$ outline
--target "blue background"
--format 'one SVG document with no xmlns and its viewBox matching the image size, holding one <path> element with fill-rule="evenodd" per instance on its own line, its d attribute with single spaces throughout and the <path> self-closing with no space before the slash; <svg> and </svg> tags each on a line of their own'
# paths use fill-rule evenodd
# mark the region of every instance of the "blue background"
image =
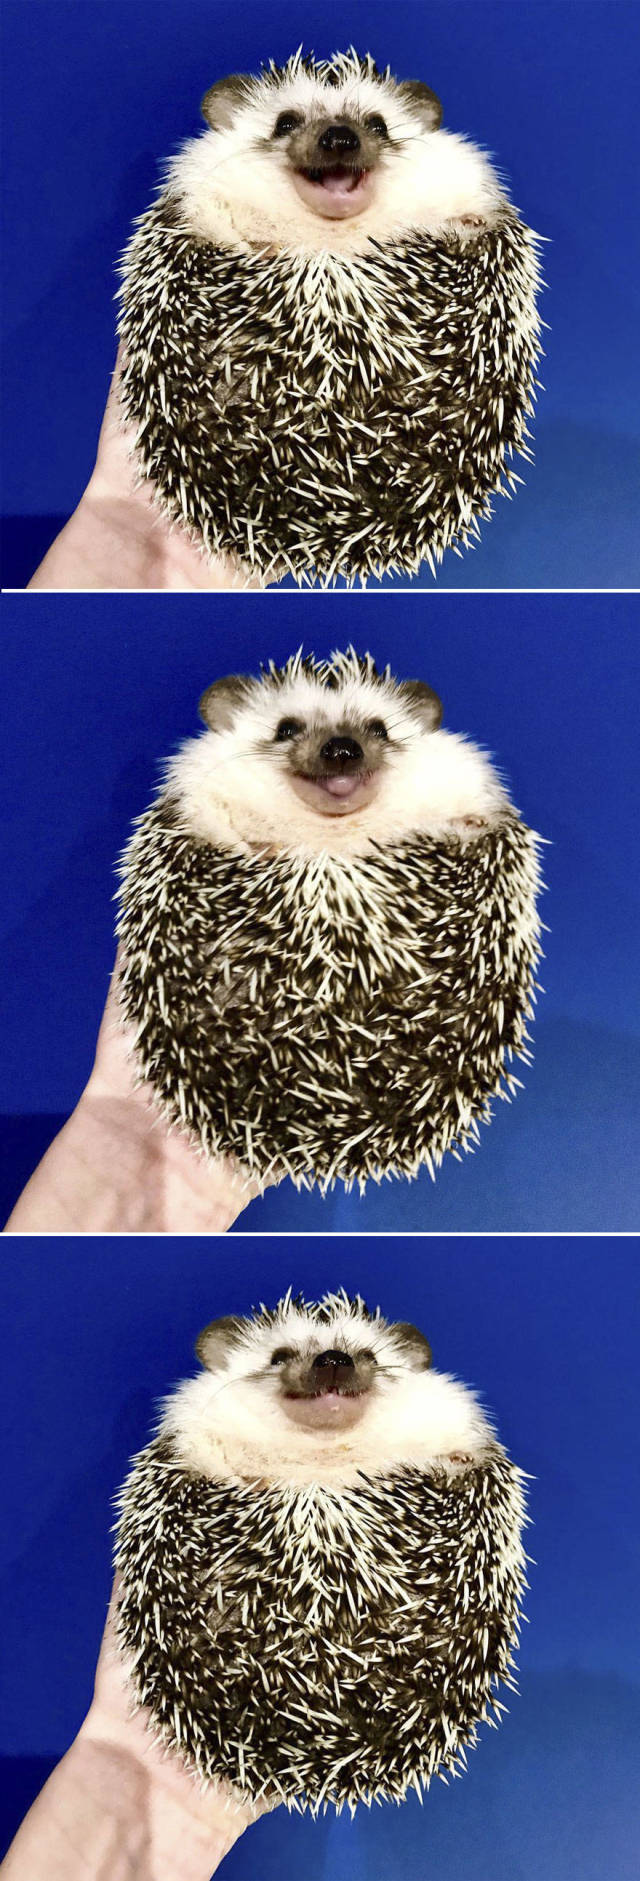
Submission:
<svg viewBox="0 0 640 1881">
<path fill-rule="evenodd" d="M 414 1797 L 404 1806 L 314 1823 L 278 1814 L 254 1828 L 224 1865 L 228 1881 L 303 1875 L 310 1881 L 346 1873 L 356 1881 L 500 1881 L 630 1881 L 636 1875 L 640 1828 L 636 1813 L 640 1707 L 637 1625 L 638 1530 L 633 1504 L 634 1456 L 639 1412 L 637 1247 L 632 1240 L 533 1239 L 426 1242 L 240 1240 L 237 1244 L 146 1239 L 6 1241 L 2 1292 L 4 1362 L 0 1592 L 6 1638 L 3 1675 L 4 1819 L 8 1835 L 76 1731 L 88 1703 L 109 1588 L 112 1498 L 133 1452 L 147 1441 L 158 1397 L 194 1368 L 193 1338 L 210 1316 L 277 1299 L 291 1281 L 311 1298 L 342 1282 L 394 1317 L 412 1317 L 429 1335 L 436 1365 L 479 1387 L 515 1460 L 531 1473 L 529 1551 L 535 1558 L 520 1657 L 520 1690 L 498 1732 L 484 1731 L 462 1782 L 434 1785 L 422 1812 Z"/>
<path fill-rule="evenodd" d="M 269 10 L 252 1 L 240 8 L 203 0 L 4 0 L 5 265 L 4 513 L 8 516 L 4 584 L 22 586 L 80 495 L 90 470 L 114 352 L 114 265 L 131 225 L 155 192 L 159 162 L 199 127 L 199 99 L 210 82 L 229 71 L 257 68 L 264 57 L 286 58 L 303 39 L 321 55 L 354 42 L 402 75 L 424 78 L 443 98 L 446 125 L 469 134 L 495 152 L 525 218 L 551 241 L 544 251 L 544 316 L 551 326 L 542 374 L 546 386 L 537 421 L 537 460 L 515 502 L 500 501 L 478 549 L 459 560 L 451 555 L 440 578 L 447 587 L 629 587 L 639 582 L 640 564 L 634 497 L 640 417 L 634 386 L 639 314 L 636 230 L 638 15 L 635 0 L 424 0 L 274 0 Z"/>
<path fill-rule="evenodd" d="M 79 1094 L 89 1069 L 113 958 L 114 864 L 131 824 L 156 791 L 160 761 L 199 728 L 195 702 L 208 681 L 231 670 L 255 670 L 261 658 L 284 659 L 300 642 L 322 654 L 353 639 L 383 665 L 391 654 L 399 676 L 423 676 L 441 693 L 448 727 L 466 732 L 497 755 L 524 816 L 545 838 L 543 917 L 549 927 L 535 1034 L 535 1059 L 512 1106 L 500 1102 L 476 1152 L 459 1163 L 449 1156 L 436 1180 L 370 1186 L 364 1199 L 337 1190 L 326 1200 L 285 1185 L 252 1204 L 240 1224 L 251 1230 L 620 1230 L 639 1225 L 640 1007 L 637 997 L 638 827 L 637 707 L 640 669 L 636 596 L 282 596 L 166 597 L 162 609 L 149 597 L 4 597 L 4 629 L 0 645 L 0 745 L 5 761 L 7 859 L 0 911 L 6 1020 L 0 1099 L 5 1213 Z"/>
</svg>

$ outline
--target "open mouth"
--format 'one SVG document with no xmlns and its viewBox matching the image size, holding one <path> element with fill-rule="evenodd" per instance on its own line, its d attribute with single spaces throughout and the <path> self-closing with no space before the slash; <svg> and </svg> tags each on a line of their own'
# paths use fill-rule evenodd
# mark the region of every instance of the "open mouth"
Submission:
<svg viewBox="0 0 640 1881">
<path fill-rule="evenodd" d="M 290 771 L 290 782 L 295 792 L 317 816 L 343 817 L 363 810 L 370 802 L 375 794 L 379 780 L 379 773 L 359 768 L 310 775 L 299 771 Z"/>
<path fill-rule="evenodd" d="M 298 773 L 298 780 L 310 794 L 324 799 L 329 806 L 332 802 L 337 805 L 349 803 L 361 789 L 370 783 L 371 773 L 358 770 L 354 771 L 330 773 L 313 777 L 303 773 Z"/>
<path fill-rule="evenodd" d="M 311 784 L 317 789 L 338 800 L 347 800 L 355 794 L 361 785 L 367 782 L 369 774 L 360 772 L 339 773 L 316 777 L 309 777 L 304 780 Z"/>
<path fill-rule="evenodd" d="M 368 174 L 367 169 L 355 168 L 341 164 L 337 164 L 329 167 L 319 168 L 302 168 L 299 173 L 310 183 L 319 187 L 328 194 L 338 196 L 351 194 L 356 191 Z"/>
<path fill-rule="evenodd" d="M 357 214 L 369 204 L 373 188 L 373 170 L 345 163 L 335 163 L 319 166 L 307 166 L 292 169 L 292 179 L 299 195 L 317 214 L 339 219 Z"/>
</svg>

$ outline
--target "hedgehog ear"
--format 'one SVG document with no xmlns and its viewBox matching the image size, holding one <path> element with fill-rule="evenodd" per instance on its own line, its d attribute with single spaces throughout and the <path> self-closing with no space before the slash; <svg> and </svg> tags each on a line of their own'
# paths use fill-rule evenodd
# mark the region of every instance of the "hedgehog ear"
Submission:
<svg viewBox="0 0 640 1881">
<path fill-rule="evenodd" d="M 438 696 L 424 681 L 405 681 L 400 684 L 398 689 L 404 700 L 421 720 L 423 729 L 432 731 L 438 728 L 442 722 L 443 710 L 442 703 Z"/>
<path fill-rule="evenodd" d="M 432 1361 L 432 1352 L 429 1343 L 425 1337 L 413 1324 L 406 1322 L 396 1322 L 391 1328 L 395 1341 L 404 1348 L 415 1361 L 419 1369 L 427 1369 L 431 1367 Z"/>
<path fill-rule="evenodd" d="M 442 122 L 442 105 L 436 94 L 426 85 L 418 81 L 409 80 L 399 83 L 397 87 L 398 94 L 420 120 L 423 129 L 430 131 L 437 130 Z"/>
<path fill-rule="evenodd" d="M 230 1316 L 215 1320 L 205 1327 L 196 1341 L 195 1348 L 196 1355 L 205 1369 L 215 1371 L 223 1365 L 231 1349 L 240 1341 L 246 1322 L 240 1317 Z"/>
<path fill-rule="evenodd" d="M 230 127 L 241 104 L 246 101 L 248 89 L 251 84 L 250 75 L 237 74 L 226 77 L 213 84 L 205 94 L 201 102 L 201 112 L 210 127 L 217 131 L 223 131 Z"/>
<path fill-rule="evenodd" d="M 236 712 L 252 683 L 248 676 L 232 675 L 213 682 L 205 691 L 199 700 L 198 709 L 200 716 L 209 728 L 218 732 L 229 728 L 233 722 Z"/>
</svg>

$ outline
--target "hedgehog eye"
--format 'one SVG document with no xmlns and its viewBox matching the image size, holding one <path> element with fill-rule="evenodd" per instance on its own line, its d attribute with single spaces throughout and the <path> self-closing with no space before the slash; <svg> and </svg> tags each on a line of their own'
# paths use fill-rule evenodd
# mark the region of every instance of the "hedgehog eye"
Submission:
<svg viewBox="0 0 640 1881">
<path fill-rule="evenodd" d="M 272 1354 L 270 1363 L 273 1368 L 284 1364 L 294 1356 L 292 1350 L 287 1348 L 279 1348 Z"/>
<path fill-rule="evenodd" d="M 380 719 L 374 719 L 369 724 L 367 728 L 370 735 L 382 740 L 387 740 L 388 734 L 384 722 Z"/>
<path fill-rule="evenodd" d="M 386 123 L 382 116 L 378 114 L 372 114 L 365 120 L 367 129 L 374 135 L 384 139 L 388 139 L 388 131 Z"/>
<path fill-rule="evenodd" d="M 302 724 L 298 721 L 292 718 L 285 718 L 279 722 L 276 730 L 275 737 L 276 741 L 281 742 L 285 742 L 294 738 L 302 732 L 303 728 Z"/>
<path fill-rule="evenodd" d="M 293 132 L 303 121 L 299 114 L 291 111 L 284 111 L 278 117 L 274 129 L 273 135 L 277 138 L 287 136 Z"/>
</svg>

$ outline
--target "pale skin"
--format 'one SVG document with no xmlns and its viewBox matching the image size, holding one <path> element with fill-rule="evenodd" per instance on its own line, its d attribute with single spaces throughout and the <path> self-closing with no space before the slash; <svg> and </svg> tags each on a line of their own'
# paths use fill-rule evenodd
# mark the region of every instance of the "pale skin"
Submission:
<svg viewBox="0 0 640 1881">
<path fill-rule="evenodd" d="M 98 1038 L 94 1067 L 74 1112 L 46 1153 L 13 1210 L 4 1232 L 20 1234 L 68 1233 L 174 1233 L 203 1235 L 225 1233 L 246 1205 L 259 1193 L 259 1186 L 227 1159 L 205 1159 L 182 1132 L 168 1127 L 159 1114 L 147 1087 L 135 1085 L 130 1039 L 122 1025 L 116 988 L 118 967 L 117 961 Z"/>
<path fill-rule="evenodd" d="M 173 1753 L 157 1746 L 145 1710 L 134 1711 L 126 1666 L 116 1647 L 114 1621 L 116 1594 L 114 1590 L 96 1673 L 94 1694 L 90 1709 L 69 1751 L 56 1768 L 22 1824 L 3 1865 L 5 1881 L 151 1881 L 208 1881 L 234 1843 L 268 1806 L 251 1806 L 222 1785 L 202 1785 Z"/>
<path fill-rule="evenodd" d="M 124 429 L 117 396 L 120 359 L 118 354 L 99 440 L 95 466 L 81 501 L 28 584 L 29 590 L 156 590 L 186 592 L 236 591 L 267 586 L 239 563 L 225 557 L 209 558 L 193 543 L 184 528 L 167 522 L 154 501 L 149 483 L 137 481 L 130 438 Z"/>
</svg>

